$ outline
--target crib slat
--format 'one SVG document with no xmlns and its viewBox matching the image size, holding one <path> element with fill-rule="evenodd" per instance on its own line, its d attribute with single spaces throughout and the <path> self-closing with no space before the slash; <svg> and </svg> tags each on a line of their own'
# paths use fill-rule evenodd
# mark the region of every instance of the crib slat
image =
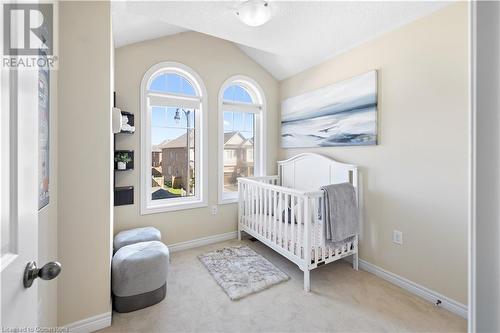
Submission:
<svg viewBox="0 0 500 333">
<path fill-rule="evenodd" d="M 256 190 L 254 185 L 252 183 L 251 190 L 251 197 L 252 209 L 251 207 L 252 217 L 251 221 L 252 225 L 251 226 L 252 230 L 255 230 L 256 222 L 256 203 L 255 192 Z"/>
<path fill-rule="evenodd" d="M 264 227 L 265 225 L 264 232 L 264 236 L 267 240 L 268 236 L 269 226 L 269 212 L 270 214 L 269 205 L 269 195 L 270 191 L 267 189 L 266 188 L 265 193 L 264 200 L 266 208 L 265 211 L 265 218 Z"/>
<path fill-rule="evenodd" d="M 262 221 L 263 221 L 262 229 L 262 233 L 265 237 L 266 233 L 267 221 L 267 209 L 268 211 L 267 202 L 267 189 L 263 189 L 263 195 L 262 199 L 263 205 L 263 217 Z"/>
<path fill-rule="evenodd" d="M 304 201 L 300 196 L 298 199 L 298 209 L 297 234 L 298 234 L 297 241 L 297 254 L 301 259 L 302 257 L 302 252 L 301 254 L 302 248 L 302 235 L 301 231 L 303 220 L 302 212 L 302 208 Z"/>
<path fill-rule="evenodd" d="M 247 204 L 246 219 L 246 226 L 250 228 L 250 227 L 251 219 L 250 221 L 251 213 L 251 202 L 252 204 L 251 197 L 251 186 L 247 184 L 246 195 Z"/>
<path fill-rule="evenodd" d="M 252 196 L 253 194 L 253 190 L 252 185 L 249 185 L 248 191 L 249 191 L 248 195 L 249 203 L 249 212 L 248 219 L 249 217 L 248 226 L 251 230 L 253 226 L 253 217 L 252 219 L 253 213 L 253 200 Z"/>
<path fill-rule="evenodd" d="M 255 229 L 257 233 L 259 233 L 260 217 L 260 208 L 259 195 L 260 187 L 256 186 L 255 187 L 255 194 L 256 210 Z"/>
<path fill-rule="evenodd" d="M 260 198 L 259 193 L 261 188 L 256 185 L 255 189 L 256 201 L 256 232 L 259 233 L 260 223 Z"/>
<path fill-rule="evenodd" d="M 276 243 L 277 243 L 277 210 L 278 212 L 277 205 L 277 192 L 275 191 L 273 191 L 273 207 L 274 211 L 273 216 L 273 242 Z"/>
<path fill-rule="evenodd" d="M 265 218 L 265 200 L 264 202 L 265 194 L 265 189 L 263 188 L 259 188 L 259 198 L 260 206 L 259 221 L 260 225 L 259 229 L 259 233 L 262 235 L 264 234 Z"/>
<path fill-rule="evenodd" d="M 311 229 L 311 222 L 309 209 L 310 205 L 310 201 L 307 197 L 304 200 L 304 233 L 303 242 L 304 256 L 304 260 L 306 265 L 306 269 L 309 269 L 308 268 L 311 263 L 311 239 L 310 235 Z"/>
<path fill-rule="evenodd" d="M 313 211 L 311 215 L 314 224 L 313 233 L 313 239 L 315 258 L 314 256 L 314 261 L 316 264 L 319 260 L 319 248 L 318 230 L 319 226 L 318 225 L 318 221 L 316 216 L 317 208 L 317 199 L 315 198 L 313 199 L 312 200 L 312 207 Z"/>
<path fill-rule="evenodd" d="M 267 207 L 266 224 L 266 231 L 265 231 L 267 240 L 268 239 L 271 240 L 271 231 L 270 233 L 271 221 L 270 217 L 271 215 L 271 209 L 270 211 L 271 205 L 271 194 L 272 192 L 269 188 L 266 192 L 266 203 Z"/>
<path fill-rule="evenodd" d="M 252 186 L 250 185 L 248 185 L 247 192 L 248 207 L 247 216 L 247 226 L 248 228 L 252 228 L 252 219 L 251 221 L 252 215 Z"/>
<path fill-rule="evenodd" d="M 242 200 L 243 196 L 242 185 L 238 180 L 237 185 L 238 186 L 237 188 L 239 201 L 238 202 L 238 227 L 238 236 L 240 239 L 241 232 L 240 234 L 241 228 L 241 218 L 243 201 Z"/>
<path fill-rule="evenodd" d="M 291 205 L 290 203 L 291 209 L 291 233 L 290 231 L 291 237 L 290 246 L 290 250 L 294 255 L 295 253 L 295 239 L 296 235 L 295 230 L 295 226 L 297 222 L 296 219 L 295 214 L 296 196 L 292 195 L 291 198 Z"/>
<path fill-rule="evenodd" d="M 247 218 L 246 218 L 248 215 L 248 185 L 245 183 L 243 183 L 243 191 L 244 205 L 243 222 L 246 227 L 247 224 Z"/>
<path fill-rule="evenodd" d="M 259 215 L 259 233 L 262 234 L 263 232 L 263 227 L 264 211 L 263 192 L 263 188 L 259 188 L 259 204 L 260 208 Z"/>
<path fill-rule="evenodd" d="M 313 199 L 309 199 L 308 201 L 309 203 L 308 208 L 309 206 L 309 211 L 308 213 L 310 221 L 310 231 L 309 235 L 310 243 L 309 250 L 311 253 L 311 261 L 313 264 L 315 257 L 315 252 L 316 254 L 315 247 L 315 222 L 313 218 L 312 217 L 312 211 L 314 210 L 313 203 Z"/>
<path fill-rule="evenodd" d="M 268 235 L 267 237 L 270 241 L 272 237 L 272 221 L 273 215 L 272 196 L 272 190 L 269 190 L 268 193 L 268 205 L 269 209 L 268 220 L 268 229 L 267 231 Z"/>
<path fill-rule="evenodd" d="M 288 229 L 289 229 L 288 225 L 289 221 L 290 223 L 289 218 L 288 210 L 289 206 L 289 195 L 287 194 L 285 194 L 285 212 L 284 231 L 284 242 L 283 246 L 287 251 L 288 249 Z"/>
<path fill-rule="evenodd" d="M 261 198 L 263 206 L 262 227 L 262 234 L 265 238 L 266 234 L 267 216 L 267 202 L 266 197 L 267 191 L 268 190 L 264 189 L 262 191 L 262 200 Z"/>
<path fill-rule="evenodd" d="M 252 199 L 252 187 L 249 183 L 248 190 L 248 212 L 247 216 L 248 218 L 248 226 L 251 230 L 252 225 L 252 221 L 251 219 L 253 207 L 252 209 L 253 202 Z"/>
<path fill-rule="evenodd" d="M 278 215 L 278 219 L 279 223 L 278 224 L 278 242 L 279 246 L 282 246 L 282 221 L 283 213 L 282 215 L 283 210 L 282 203 L 283 199 L 282 196 L 282 192 L 279 192 L 278 197 L 279 208 Z"/>
<path fill-rule="evenodd" d="M 252 204 L 251 197 L 251 187 L 248 183 L 247 186 L 246 193 L 247 191 L 246 198 L 247 202 L 246 221 L 246 225 L 249 229 L 251 226 L 251 219 L 250 221 L 251 213 L 251 202 Z"/>
<path fill-rule="evenodd" d="M 268 240 L 269 236 L 269 228 L 270 222 L 269 218 L 270 214 L 270 204 L 269 202 L 270 190 L 266 190 L 265 200 L 267 209 L 266 212 L 265 232 L 265 236 Z"/>
<path fill-rule="evenodd" d="M 254 210 L 254 216 L 253 220 L 254 224 L 254 231 L 257 231 L 258 227 L 258 200 L 257 195 L 258 187 L 254 185 L 253 186 L 253 192 Z"/>
<path fill-rule="evenodd" d="M 262 200 L 264 200 L 263 205 L 264 203 L 264 213 L 262 225 L 262 234 L 266 239 L 267 237 L 267 218 L 269 214 L 269 209 L 267 201 L 267 196 L 268 190 L 266 189 L 264 189 L 264 194 Z"/>
<path fill-rule="evenodd" d="M 254 222 L 254 229 L 257 233 L 258 231 L 258 225 L 259 211 L 258 192 L 259 188 L 255 185 L 254 186 L 254 194 L 255 212 L 254 217 L 255 215 Z"/>
<path fill-rule="evenodd" d="M 262 198 L 263 206 L 262 229 L 262 233 L 265 238 L 266 234 L 267 218 L 267 189 L 263 189 L 263 194 Z"/>
<path fill-rule="evenodd" d="M 258 192 L 259 188 L 255 185 L 254 186 L 254 192 L 255 212 L 254 217 L 255 215 L 254 222 L 254 229 L 257 233 L 258 231 L 258 217 L 259 219 L 258 211 L 259 207 L 258 196 Z"/>
<path fill-rule="evenodd" d="M 239 220 L 243 225 L 244 221 L 244 209 L 245 203 L 244 198 L 245 198 L 244 194 L 245 194 L 244 188 L 245 184 L 244 183 L 240 183 L 239 186 L 239 205 L 240 211 L 239 216 Z"/>
</svg>

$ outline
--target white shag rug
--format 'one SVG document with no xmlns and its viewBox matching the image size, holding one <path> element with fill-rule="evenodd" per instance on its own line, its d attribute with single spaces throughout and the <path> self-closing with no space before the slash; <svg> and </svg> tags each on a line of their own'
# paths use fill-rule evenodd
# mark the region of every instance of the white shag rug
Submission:
<svg viewBox="0 0 500 333">
<path fill-rule="evenodd" d="M 198 256 L 199 259 L 205 266 L 217 282 L 232 300 L 237 300 L 249 295 L 266 289 L 274 285 L 288 280 L 289 276 L 284 273 L 263 257 L 247 246 L 236 246 L 221 249 Z"/>
</svg>

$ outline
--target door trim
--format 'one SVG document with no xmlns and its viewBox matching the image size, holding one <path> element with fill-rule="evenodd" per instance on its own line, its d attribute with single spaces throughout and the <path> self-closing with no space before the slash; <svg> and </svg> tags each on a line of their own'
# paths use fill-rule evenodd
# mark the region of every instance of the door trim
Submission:
<svg viewBox="0 0 500 333">
<path fill-rule="evenodd" d="M 476 332 L 476 232 L 476 111 L 476 54 L 477 42 L 476 38 L 477 6 L 476 1 L 469 1 L 468 5 L 469 19 L 468 37 L 469 41 L 469 66 L 468 70 L 469 84 L 469 175 L 469 187 L 468 204 L 469 208 L 468 225 L 468 320 L 468 332 Z"/>
</svg>

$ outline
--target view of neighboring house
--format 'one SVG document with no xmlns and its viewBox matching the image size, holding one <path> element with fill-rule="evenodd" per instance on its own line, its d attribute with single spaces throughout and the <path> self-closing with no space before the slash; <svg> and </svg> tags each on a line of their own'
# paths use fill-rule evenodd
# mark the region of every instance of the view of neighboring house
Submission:
<svg viewBox="0 0 500 333">
<path fill-rule="evenodd" d="M 254 145 L 253 138 L 245 138 L 239 131 L 231 131 L 233 132 L 224 133 L 224 191 L 237 191 L 237 177 L 246 177 L 254 175 Z"/>
<path fill-rule="evenodd" d="M 179 189 L 186 190 L 187 156 L 186 133 L 172 140 L 167 140 L 157 145 L 153 146 L 152 153 L 152 176 L 153 198 L 158 199 L 168 198 L 181 195 Z M 224 133 L 224 191 L 237 191 L 237 178 L 252 176 L 254 173 L 254 145 L 253 138 L 246 138 L 238 131 Z M 195 148 L 194 131 L 190 131 L 190 172 L 191 182 L 190 194 L 194 194 L 194 160 Z"/>
<path fill-rule="evenodd" d="M 186 134 L 184 134 L 160 146 L 161 152 L 161 163 L 163 175 L 166 181 L 169 180 L 173 181 L 172 177 L 178 178 L 178 184 L 173 184 L 174 189 L 179 186 L 185 189 L 186 188 L 187 170 L 187 145 Z M 189 173 L 191 178 L 194 178 L 194 157 L 195 149 L 194 132 L 192 129 L 189 134 L 189 139 L 190 155 L 189 159 L 190 169 Z"/>
<path fill-rule="evenodd" d="M 164 177 L 163 177 L 161 164 L 162 156 L 160 146 L 167 143 L 170 140 L 165 140 L 159 144 L 152 146 L 152 174 L 151 172 L 152 178 L 152 186 L 153 190 L 161 189 L 164 185 Z"/>
<path fill-rule="evenodd" d="M 162 155 L 161 149 L 158 148 L 158 146 L 152 148 L 152 167 L 161 167 Z"/>
<path fill-rule="evenodd" d="M 153 199 L 161 199 L 185 195 L 187 174 L 187 139 L 186 141 L 187 134 L 184 134 L 172 140 L 166 140 L 159 144 L 154 146 L 152 152 L 152 173 Z M 194 131 L 190 130 L 190 137 L 189 145 L 190 153 L 189 164 L 190 186 L 189 195 L 194 194 L 194 160 L 195 148 Z M 179 191 L 181 189 L 184 191 Z"/>
</svg>

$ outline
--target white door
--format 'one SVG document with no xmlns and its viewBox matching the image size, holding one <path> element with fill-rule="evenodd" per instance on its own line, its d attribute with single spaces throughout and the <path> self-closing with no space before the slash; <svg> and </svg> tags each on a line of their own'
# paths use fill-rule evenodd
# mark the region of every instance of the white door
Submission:
<svg viewBox="0 0 500 333">
<path fill-rule="evenodd" d="M 0 214 L 1 218 L 0 247 L 0 273 L 1 295 L 0 326 L 3 331 L 10 331 L 14 328 L 19 328 L 23 331 L 36 331 L 38 312 L 37 278 L 50 279 L 58 275 L 61 267 L 58 263 L 47 263 L 41 270 L 36 267 L 38 240 L 38 170 L 39 166 L 38 155 L 38 142 L 39 82 L 40 73 L 38 69 L 26 69 L 12 70 L 1 67 L 0 72 L 1 87 L 0 102 Z M 25 26 L 21 19 L 10 27 L 11 46 L 14 39 L 19 46 L 25 35 Z M 0 23 L 0 38 L 4 36 L 3 31 L 4 25 Z M 4 18 L 3 7 L 0 7 L 0 16 Z"/>
<path fill-rule="evenodd" d="M 37 71 L 31 70 L 24 70 L 14 71 L 2 70 L 1 147 L 0 161 L 1 165 L 1 229 L 1 325 L 3 329 L 11 327 L 35 327 L 37 323 L 37 285 L 36 281 L 30 288 L 25 288 L 23 284 L 23 275 L 28 262 L 37 260 L 38 177 L 37 134 L 38 130 L 37 123 Z"/>
</svg>

